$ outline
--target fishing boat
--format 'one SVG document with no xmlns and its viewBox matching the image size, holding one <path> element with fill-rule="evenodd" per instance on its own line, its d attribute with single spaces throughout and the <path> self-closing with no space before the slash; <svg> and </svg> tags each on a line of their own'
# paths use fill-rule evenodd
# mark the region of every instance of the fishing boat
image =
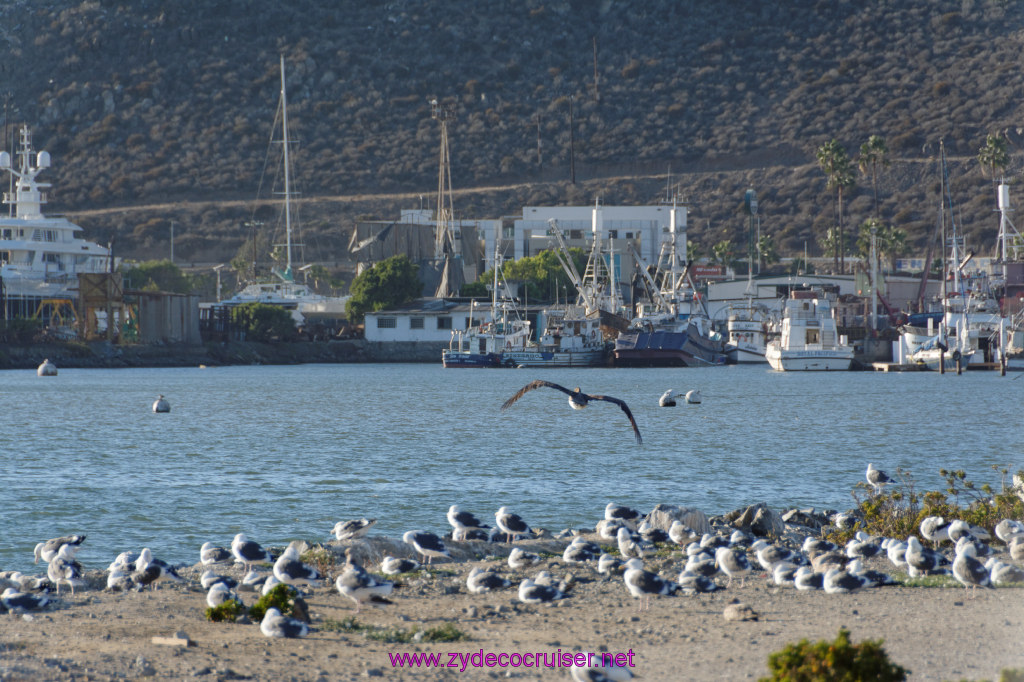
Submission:
<svg viewBox="0 0 1024 682">
<path fill-rule="evenodd" d="M 688 367 L 726 365 L 725 339 L 721 333 L 714 330 L 699 297 L 687 276 L 689 267 L 679 268 L 679 260 L 676 254 L 676 209 L 672 208 L 670 216 L 670 239 L 667 243 L 669 262 L 668 267 L 660 267 L 662 284 L 657 286 L 639 255 L 634 250 L 633 255 L 637 262 L 653 299 L 651 303 L 642 303 L 637 306 L 637 315 L 631 320 L 629 328 L 619 333 L 614 345 L 615 366 L 671 366 Z"/>
<path fill-rule="evenodd" d="M 525 367 L 590 367 L 604 365 L 606 357 L 606 346 L 601 328 L 601 317 L 597 314 L 586 315 L 582 306 L 568 305 L 561 308 L 553 308 L 543 311 L 546 321 L 544 329 L 536 342 L 528 342 L 523 349 L 510 349 L 502 352 L 502 364 L 506 366 Z"/>
<path fill-rule="evenodd" d="M 78 275 L 110 272 L 113 268 L 109 249 L 81 238 L 79 234 L 84 229 L 64 218 L 47 216 L 42 213 L 42 207 L 48 200 L 44 189 L 50 185 L 36 180 L 39 174 L 51 167 L 51 157 L 47 151 L 33 152 L 30 128 L 23 126 L 20 130 L 20 148 L 16 155 L 20 158 L 15 168 L 9 152 L 0 151 L 0 169 L 6 170 L 15 181 L 14 194 L 5 192 L 3 202 L 13 207 L 13 215 L 0 217 L 0 277 L 7 312 L 16 301 L 24 303 L 23 313 L 31 314 L 40 303 L 47 299 L 71 299 L 79 286 Z"/>
<path fill-rule="evenodd" d="M 784 306 L 780 335 L 767 344 L 765 354 L 768 363 L 775 371 L 848 371 L 851 367 L 854 353 L 845 336 L 839 337 L 831 300 L 824 292 L 815 290 L 794 290 Z"/>
<path fill-rule="evenodd" d="M 280 94 L 280 107 L 282 128 L 283 174 L 284 182 L 285 268 L 272 270 L 272 279 L 257 280 L 249 283 L 233 296 L 221 302 L 222 306 L 232 306 L 255 302 L 282 307 L 289 310 L 297 324 L 302 324 L 310 318 L 344 317 L 347 297 L 331 297 L 318 294 L 307 285 L 296 281 L 293 266 L 293 230 L 291 204 L 292 198 L 288 127 L 285 65 L 283 55 L 280 60 L 281 87 Z M 308 269 L 308 265 L 298 269 Z"/>
</svg>

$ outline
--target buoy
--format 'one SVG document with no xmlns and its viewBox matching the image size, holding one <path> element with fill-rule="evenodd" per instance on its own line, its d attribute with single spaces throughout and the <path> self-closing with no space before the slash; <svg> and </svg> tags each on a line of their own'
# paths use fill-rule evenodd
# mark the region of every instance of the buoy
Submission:
<svg viewBox="0 0 1024 682">
<path fill-rule="evenodd" d="M 55 376 L 58 374 L 58 370 L 55 364 L 51 363 L 48 359 L 44 359 L 44 362 L 37 367 L 37 376 Z"/>
<path fill-rule="evenodd" d="M 170 412 L 170 407 L 169 402 L 165 399 L 163 395 L 159 395 L 156 401 L 152 404 L 152 409 L 154 413 L 166 413 Z"/>
<path fill-rule="evenodd" d="M 692 404 L 700 404 L 702 401 L 702 397 L 701 393 L 697 390 L 689 390 L 685 395 L 686 402 Z"/>
<path fill-rule="evenodd" d="M 661 396 L 659 400 L 659 406 L 664 407 L 676 406 L 676 400 L 677 394 L 675 394 L 673 389 L 670 389 Z"/>
</svg>

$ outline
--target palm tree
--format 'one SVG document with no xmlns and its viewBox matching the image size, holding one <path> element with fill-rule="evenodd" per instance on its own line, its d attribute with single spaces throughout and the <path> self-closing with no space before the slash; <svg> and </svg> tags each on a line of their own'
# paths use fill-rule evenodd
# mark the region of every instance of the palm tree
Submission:
<svg viewBox="0 0 1024 682">
<path fill-rule="evenodd" d="M 875 216 L 878 217 L 877 170 L 879 166 L 888 167 L 890 162 L 888 156 L 889 152 L 885 139 L 877 135 L 871 135 L 866 143 L 862 144 L 859 151 L 858 165 L 860 172 L 866 174 L 870 171 L 874 198 Z"/>
<path fill-rule="evenodd" d="M 876 248 L 880 259 L 886 260 L 891 270 L 895 270 L 895 260 L 906 252 L 907 233 L 903 228 L 884 224 L 874 218 L 865 221 L 860 227 L 856 247 L 858 256 L 865 261 L 870 257 L 871 228 L 876 227 Z"/>
<path fill-rule="evenodd" d="M 835 138 L 823 145 L 817 151 L 817 160 L 827 178 L 827 188 L 836 190 L 837 206 L 838 239 L 835 243 L 837 250 L 833 252 L 835 264 L 841 274 L 845 273 L 845 235 L 843 223 L 842 199 L 844 190 L 854 186 L 854 176 L 849 157 L 845 149 Z"/>
<path fill-rule="evenodd" d="M 845 251 L 843 242 L 844 238 L 837 226 L 834 226 L 827 229 L 825 234 L 819 238 L 819 244 L 824 254 L 833 253 L 834 261 L 838 259 L 837 254 L 841 251 Z"/>
<path fill-rule="evenodd" d="M 1007 143 L 1005 138 L 990 133 L 986 138 L 985 146 L 979 149 L 978 160 L 983 168 L 983 172 L 988 169 L 988 173 L 995 181 L 996 175 L 996 170 L 1005 168 L 1009 162 L 1009 155 L 1007 149 Z"/>
<path fill-rule="evenodd" d="M 763 262 L 766 267 L 779 262 L 779 255 L 773 237 L 769 235 L 762 235 L 757 242 L 757 248 L 759 260 Z"/>
</svg>

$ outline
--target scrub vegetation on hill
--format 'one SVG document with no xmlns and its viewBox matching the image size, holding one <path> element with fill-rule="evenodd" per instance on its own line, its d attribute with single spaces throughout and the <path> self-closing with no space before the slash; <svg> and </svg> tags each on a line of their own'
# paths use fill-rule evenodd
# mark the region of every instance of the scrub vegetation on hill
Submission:
<svg viewBox="0 0 1024 682">
<path fill-rule="evenodd" d="M 833 193 L 815 152 L 834 138 L 856 163 L 860 146 L 876 135 L 887 143 L 888 160 L 870 174 L 858 169 L 842 200 L 850 234 L 877 210 L 880 221 L 906 230 L 910 249 L 924 252 L 937 218 L 939 141 L 944 139 L 957 214 L 974 246 L 990 248 L 998 228 L 993 181 L 976 157 L 990 134 L 1006 141 L 1011 158 L 1002 172 L 1013 182 L 1020 174 L 1024 133 L 1018 87 L 1024 5 L 999 0 L 798 0 L 782 3 L 711 3 L 688 0 L 526 0 L 510 3 L 369 0 L 356 3 L 190 0 L 169 3 L 150 0 L 17 0 L 0 5 L 5 129 L 9 140 L 20 123 L 32 125 L 36 145 L 53 156 L 51 210 L 69 213 L 99 242 L 112 242 L 118 255 L 145 260 L 167 257 L 172 230 L 178 262 L 228 262 L 250 237 L 252 222 L 268 233 L 278 219 L 281 186 L 266 163 L 281 147 L 269 144 L 279 92 L 279 54 L 286 62 L 302 259 L 343 264 L 356 218 L 395 219 L 400 208 L 431 207 L 437 184 L 439 125 L 431 116 L 431 99 L 450 109 L 451 171 L 457 217 L 496 217 L 519 213 L 523 205 L 655 202 L 675 193 L 690 206 L 690 239 L 709 251 L 722 240 L 745 241 L 744 190 L 757 190 L 762 230 L 772 235 L 781 255 L 822 254 L 821 239 L 836 222 Z"/>
</svg>

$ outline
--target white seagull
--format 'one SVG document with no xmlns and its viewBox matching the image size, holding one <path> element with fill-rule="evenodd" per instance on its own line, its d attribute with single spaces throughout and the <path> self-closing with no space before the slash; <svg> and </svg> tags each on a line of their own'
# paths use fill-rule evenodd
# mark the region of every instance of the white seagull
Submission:
<svg viewBox="0 0 1024 682">
<path fill-rule="evenodd" d="M 247 571 L 251 569 L 253 563 L 268 563 L 273 561 L 271 554 L 256 542 L 248 540 L 247 536 L 239 532 L 233 539 L 231 546 L 232 553 L 237 563 L 242 563 Z"/>
<path fill-rule="evenodd" d="M 916 577 L 936 571 L 939 567 L 947 562 L 944 556 L 936 551 L 924 548 L 915 536 L 910 536 L 907 541 L 907 548 L 904 555 L 910 577 Z"/>
<path fill-rule="evenodd" d="M 447 520 L 454 530 L 480 529 L 485 530 L 491 527 L 482 523 L 474 514 L 461 510 L 458 505 L 451 505 L 447 514 Z"/>
<path fill-rule="evenodd" d="M 403 558 L 397 558 L 390 556 L 385 556 L 381 563 L 381 571 L 387 575 L 395 575 L 414 571 L 420 569 L 420 563 L 414 560 Z"/>
<path fill-rule="evenodd" d="M 419 554 L 427 558 L 427 562 L 429 565 L 434 557 L 450 557 L 450 553 L 441 540 L 437 535 L 423 531 L 414 530 L 405 532 L 402 538 L 404 542 L 413 546 Z"/>
<path fill-rule="evenodd" d="M 965 590 L 969 588 L 973 599 L 976 587 L 993 588 L 989 571 L 976 557 L 974 543 L 966 543 L 958 546 L 958 553 L 953 563 L 952 570 L 954 578 L 965 586 Z"/>
<path fill-rule="evenodd" d="M 363 518 L 355 520 L 341 521 L 337 522 L 331 531 L 335 536 L 338 541 L 353 539 L 364 536 L 376 522 L 376 519 Z"/>
<path fill-rule="evenodd" d="M 207 603 L 211 608 L 215 608 L 229 601 L 233 601 L 241 605 L 241 601 L 235 593 L 223 582 L 215 582 L 209 589 L 207 595 Z"/>
<path fill-rule="evenodd" d="M 518 547 L 513 547 L 508 557 L 508 564 L 511 569 L 516 570 L 522 570 L 540 563 L 541 558 L 538 554 L 526 551 Z"/>
<path fill-rule="evenodd" d="M 394 603 L 385 598 L 393 591 L 394 583 L 389 581 L 379 581 L 364 569 L 352 559 L 350 552 L 346 551 L 346 566 L 344 571 L 335 581 L 336 588 L 340 593 L 353 601 L 356 605 L 356 612 L 358 613 L 362 604 L 380 607 Z"/>
<path fill-rule="evenodd" d="M 622 557 L 642 559 L 645 553 L 644 549 L 641 544 L 634 541 L 629 530 L 624 527 L 620 527 L 617 533 L 617 542 L 619 551 Z"/>
<path fill-rule="evenodd" d="M 309 629 L 307 624 L 296 619 L 282 615 L 277 608 L 271 607 L 266 612 L 260 625 L 260 629 L 263 634 L 268 637 L 279 638 L 293 638 L 302 637 L 308 634 Z"/>
<path fill-rule="evenodd" d="M 61 582 L 69 585 L 73 596 L 76 586 L 85 586 L 82 565 L 74 559 L 74 551 L 71 545 L 66 544 L 61 546 L 57 554 L 49 563 L 47 574 L 50 580 L 55 584 L 59 595 Z"/>
<path fill-rule="evenodd" d="M 38 595 L 21 592 L 12 587 L 7 587 L 0 597 L 0 603 L 9 611 L 13 613 L 21 613 L 40 609 L 50 603 L 50 599 L 44 595 Z"/>
<path fill-rule="evenodd" d="M 467 578 L 467 589 L 474 594 L 483 594 L 498 589 L 510 587 L 511 582 L 496 573 L 485 571 L 479 567 L 474 567 L 469 574 Z"/>
<path fill-rule="evenodd" d="M 868 582 L 865 578 L 851 573 L 845 570 L 837 568 L 832 568 L 825 573 L 823 580 L 823 588 L 826 593 L 833 594 L 848 594 L 867 586 Z"/>
<path fill-rule="evenodd" d="M 220 563 L 226 563 L 232 559 L 232 555 L 231 551 L 222 547 L 216 546 L 211 542 L 205 542 L 200 549 L 200 560 L 203 565 L 210 565 Z"/>
<path fill-rule="evenodd" d="M 813 571 L 809 566 L 800 566 L 794 575 L 794 585 L 798 591 L 806 591 L 819 590 L 823 588 L 823 575 Z"/>
<path fill-rule="evenodd" d="M 153 558 L 150 548 L 143 548 L 136 562 L 136 569 L 132 576 L 133 581 L 142 586 L 150 585 L 154 590 L 160 581 L 168 580 L 180 583 L 184 581 L 169 564 L 159 559 Z"/>
<path fill-rule="evenodd" d="M 643 515 L 635 509 L 622 505 L 618 505 L 613 502 L 609 502 L 606 506 L 605 513 L 605 519 L 608 521 L 620 521 L 632 529 L 635 530 Z"/>
<path fill-rule="evenodd" d="M 56 556 L 62 546 L 67 545 L 71 546 L 73 556 L 81 547 L 82 542 L 86 539 L 86 535 L 70 535 L 51 539 L 37 544 L 34 549 L 35 559 L 34 563 L 38 563 L 40 559 L 48 563 Z"/>
<path fill-rule="evenodd" d="M 748 560 L 746 554 L 728 547 L 718 547 L 715 553 L 715 563 L 729 578 L 727 586 L 731 585 L 732 580 L 736 577 L 740 578 L 742 587 L 745 581 L 745 576 L 750 572 L 751 568 Z"/>
<path fill-rule="evenodd" d="M 866 472 L 866 481 L 873 487 L 875 494 L 881 493 L 885 485 L 892 483 L 895 481 L 884 472 L 875 468 L 873 463 L 869 463 Z"/>
<path fill-rule="evenodd" d="M 532 579 L 524 579 L 520 584 L 518 591 L 518 597 L 521 602 L 529 604 L 536 604 L 550 602 L 567 597 L 566 595 L 556 587 L 548 585 L 536 584 Z"/>
<path fill-rule="evenodd" d="M 304 584 L 314 587 L 319 586 L 320 574 L 316 569 L 305 564 L 301 561 L 299 552 L 294 546 L 289 545 L 275 562 L 273 568 L 273 575 L 281 582 L 292 586 Z"/>
</svg>

